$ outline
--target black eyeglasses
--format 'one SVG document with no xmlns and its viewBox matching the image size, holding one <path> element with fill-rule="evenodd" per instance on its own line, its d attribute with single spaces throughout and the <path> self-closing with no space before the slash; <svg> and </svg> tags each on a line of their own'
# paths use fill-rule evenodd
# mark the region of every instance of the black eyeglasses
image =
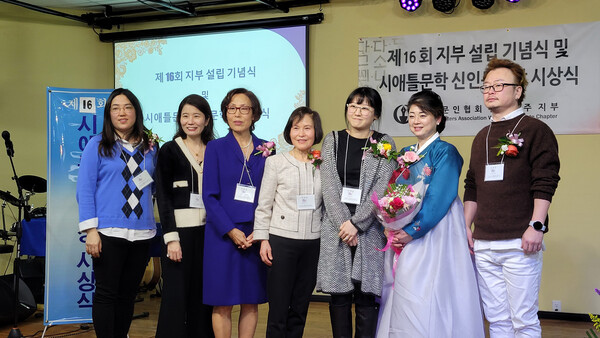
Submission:
<svg viewBox="0 0 600 338">
<path fill-rule="evenodd" d="M 501 92 L 504 88 L 506 86 L 519 86 L 518 84 L 504 83 L 499 83 L 488 86 L 483 86 L 479 87 L 480 91 L 484 94 L 489 93 L 490 89 L 492 89 L 493 87 L 494 92 Z"/>
</svg>

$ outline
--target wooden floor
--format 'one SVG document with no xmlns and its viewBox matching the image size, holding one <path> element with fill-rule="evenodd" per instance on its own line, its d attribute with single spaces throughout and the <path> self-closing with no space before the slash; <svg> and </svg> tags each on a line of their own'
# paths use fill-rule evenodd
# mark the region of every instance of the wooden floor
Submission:
<svg viewBox="0 0 600 338">
<path fill-rule="evenodd" d="M 143 294 L 144 301 L 136 303 L 136 313 L 149 312 L 149 317 L 136 319 L 131 323 L 130 338 L 143 338 L 154 337 L 160 298 L 153 298 L 148 294 Z M 542 319 L 543 338 L 587 338 L 586 332 L 593 327 L 591 323 Z M 311 302 L 304 337 L 314 338 L 331 337 L 331 330 L 327 303 L 319 302 Z M 48 328 L 45 337 L 71 336 L 80 337 L 95 337 L 92 325 L 87 325 L 89 330 L 82 330 L 79 325 L 59 325 Z M 41 317 L 32 316 L 19 324 L 20 332 L 26 337 L 41 337 L 44 328 Z M 260 338 L 265 336 L 266 319 L 269 305 L 259 305 L 259 321 L 255 336 Z M 13 325 L 0 326 L 0 338 L 8 336 Z M 234 307 L 234 320 L 236 323 L 239 312 L 239 307 Z M 234 337 L 238 336 L 234 322 Z"/>
</svg>

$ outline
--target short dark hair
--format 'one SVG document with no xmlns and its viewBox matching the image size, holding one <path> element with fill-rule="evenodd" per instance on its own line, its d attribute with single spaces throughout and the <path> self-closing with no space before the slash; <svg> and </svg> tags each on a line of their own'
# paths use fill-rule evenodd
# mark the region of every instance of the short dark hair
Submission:
<svg viewBox="0 0 600 338">
<path fill-rule="evenodd" d="M 205 144 L 214 139 L 214 123 L 211 109 L 209 104 L 205 98 L 196 94 L 192 94 L 185 97 L 181 102 L 179 106 L 176 120 L 177 126 L 177 131 L 173 138 L 174 139 L 178 137 L 185 139 L 187 136 L 183 129 L 181 125 L 181 120 L 182 110 L 185 105 L 188 104 L 196 108 L 201 111 L 204 115 L 206 121 L 208 121 L 201 134 L 201 141 Z"/>
<path fill-rule="evenodd" d="M 507 59 L 502 59 L 494 58 L 489 61 L 485 70 L 483 76 L 484 81 L 490 71 L 494 70 L 498 68 L 505 68 L 511 71 L 515 77 L 516 81 L 516 84 L 522 88 L 521 95 L 518 100 L 518 105 L 521 106 L 523 101 L 525 97 L 525 93 L 528 82 L 526 78 L 526 72 L 524 68 L 518 64 L 512 61 Z"/>
<path fill-rule="evenodd" d="M 436 119 L 441 117 L 441 122 L 436 126 L 436 130 L 439 134 L 445 129 L 446 117 L 444 114 L 444 105 L 441 98 L 438 94 L 431 90 L 423 90 L 412 95 L 409 100 L 407 104 L 408 110 L 413 105 L 415 105 L 424 111 L 433 115 Z"/>
<path fill-rule="evenodd" d="M 345 115 L 347 112 L 347 105 L 353 101 L 356 97 L 356 103 L 361 104 L 366 101 L 374 110 L 375 116 L 379 119 L 381 117 L 382 107 L 382 101 L 381 97 L 378 92 L 374 89 L 369 87 L 359 87 L 352 91 L 348 97 L 345 104 Z"/>
<path fill-rule="evenodd" d="M 236 88 L 229 91 L 226 95 L 221 104 L 222 117 L 225 123 L 228 123 L 227 116 L 227 108 L 233 98 L 233 96 L 239 94 L 243 94 L 247 96 L 251 102 L 252 106 L 252 114 L 253 120 L 249 131 L 253 131 L 255 127 L 254 125 L 260 118 L 262 114 L 262 110 L 260 102 L 254 93 L 244 88 Z"/>
<path fill-rule="evenodd" d="M 141 105 L 138 99 L 129 89 L 119 88 L 111 92 L 106 102 L 104 109 L 104 115 L 103 128 L 101 133 L 102 137 L 100 142 L 98 151 L 101 156 L 108 157 L 113 156 L 113 148 L 116 141 L 114 136 L 116 132 L 111 119 L 111 108 L 112 102 L 116 96 L 125 95 L 131 103 L 135 111 L 136 120 L 130 135 L 123 135 L 129 139 L 138 140 L 142 142 L 142 150 L 145 150 L 149 148 L 149 140 L 143 123 L 144 119 Z"/>
<path fill-rule="evenodd" d="M 293 125 L 296 121 L 300 121 L 307 115 L 311 116 L 313 123 L 315 132 L 313 145 L 320 143 L 323 137 L 323 132 L 322 125 L 319 113 L 308 108 L 303 106 L 295 109 L 291 114 L 285 127 L 283 134 L 286 142 L 291 145 L 292 141 L 290 135 Z"/>
</svg>

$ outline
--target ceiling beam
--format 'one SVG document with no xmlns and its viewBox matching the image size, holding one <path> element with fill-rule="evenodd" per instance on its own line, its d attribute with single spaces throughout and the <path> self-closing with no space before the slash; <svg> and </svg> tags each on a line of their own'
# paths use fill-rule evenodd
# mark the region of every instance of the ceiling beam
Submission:
<svg viewBox="0 0 600 338">
<path fill-rule="evenodd" d="M 196 16 L 194 8 L 190 5 L 190 9 L 187 9 L 181 8 L 170 3 L 160 0 L 138 0 L 138 2 L 140 2 L 144 4 L 147 2 L 161 6 L 165 8 L 169 9 L 185 14 L 189 16 Z"/>
<path fill-rule="evenodd" d="M 54 15 L 88 24 L 90 23 L 83 18 L 78 16 L 77 16 L 42 7 L 26 3 L 21 1 L 15 0 L 0 0 L 2 2 L 19 6 L 28 9 L 40 12 L 46 14 Z"/>
<path fill-rule="evenodd" d="M 129 41 L 143 39 L 147 39 L 158 38 L 168 36 L 177 36 L 201 33 L 230 30 L 250 28 L 273 28 L 297 25 L 305 25 L 321 23 L 324 19 L 323 13 L 311 14 L 267 19 L 251 20 L 211 24 L 162 28 L 133 31 L 108 33 L 100 33 L 99 36 L 101 42 Z"/>
<path fill-rule="evenodd" d="M 269 7 L 273 9 L 279 10 L 283 12 L 283 13 L 287 13 L 289 12 L 289 8 L 285 6 L 279 5 L 276 1 L 272 0 L 256 0 L 256 1 Z"/>
<path fill-rule="evenodd" d="M 198 3 L 193 3 L 187 2 L 188 9 L 174 5 L 163 0 L 137 0 L 142 3 L 150 3 L 167 8 L 175 12 L 156 14 L 158 8 L 141 8 L 117 11 L 110 6 L 106 6 L 105 10 L 101 13 L 97 12 L 90 12 L 77 16 L 30 4 L 17 0 L 0 0 L 0 1 L 43 13 L 57 16 L 85 23 L 90 26 L 97 27 L 110 30 L 115 26 L 128 23 L 137 23 L 169 20 L 187 18 L 228 14 L 243 13 L 273 9 L 288 13 L 291 7 L 299 7 L 329 3 L 330 0 L 282 0 L 278 2 L 277 0 L 209 0 Z M 144 13 L 151 13 L 153 14 L 141 15 Z"/>
<path fill-rule="evenodd" d="M 154 14 L 142 15 L 134 15 L 150 11 L 147 9 L 142 9 L 136 12 L 131 10 L 126 13 L 114 11 L 108 16 L 98 13 L 85 14 L 93 17 L 94 25 L 105 28 L 123 24 L 159 21 L 188 18 L 190 16 L 177 13 Z M 265 6 L 256 2 L 255 0 L 223 0 L 219 1 L 209 1 L 210 5 L 204 5 L 204 3 L 196 4 L 192 4 L 196 9 L 195 16 L 199 17 L 228 14 L 245 13 L 265 10 Z M 330 2 L 328 0 L 289 0 L 282 3 L 286 8 L 297 7 L 321 4 Z M 236 4 L 223 7 L 214 6 L 225 4 L 223 3 Z M 280 2 L 279 7 L 283 6 Z"/>
</svg>

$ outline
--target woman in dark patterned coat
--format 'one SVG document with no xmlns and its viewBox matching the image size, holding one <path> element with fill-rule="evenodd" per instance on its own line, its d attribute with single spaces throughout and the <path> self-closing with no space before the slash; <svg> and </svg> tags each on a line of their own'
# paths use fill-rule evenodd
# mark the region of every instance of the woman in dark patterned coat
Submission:
<svg viewBox="0 0 600 338">
<path fill-rule="evenodd" d="M 161 303 L 157 325 L 156 338 L 179 337 L 210 338 L 214 337 L 212 326 L 212 307 L 204 304 L 202 296 L 203 282 L 203 261 L 206 215 L 204 205 L 198 201 L 202 191 L 204 156 L 207 143 L 214 139 L 213 120 L 210 105 L 202 96 L 191 94 L 183 99 L 179 105 L 177 117 L 177 131 L 173 140 L 164 144 L 159 153 L 156 174 L 156 192 L 164 243 L 161 259 L 163 286 Z"/>
<path fill-rule="evenodd" d="M 394 140 L 389 136 L 371 130 L 371 124 L 381 116 L 382 101 L 376 90 L 366 87 L 361 87 L 353 91 L 346 100 L 345 114 L 347 129 L 330 133 L 324 139 L 322 150 L 323 162 L 321 166 L 322 189 L 325 209 L 321 231 L 321 242 L 317 284 L 317 290 L 331 294 L 330 313 L 334 337 L 352 337 L 351 309 L 353 301 L 356 305 L 356 337 L 374 337 L 379 307 L 374 298 L 381 295 L 382 286 L 384 253 L 375 248 L 383 248 L 386 242 L 382 227 L 374 213 L 374 205 L 371 201 L 371 196 L 374 191 L 381 196 L 386 189 L 388 181 L 395 167 L 395 163 L 380 157 L 365 154 L 364 147 L 368 146 L 371 138 L 378 141 L 388 141 L 395 150 Z"/>
</svg>

